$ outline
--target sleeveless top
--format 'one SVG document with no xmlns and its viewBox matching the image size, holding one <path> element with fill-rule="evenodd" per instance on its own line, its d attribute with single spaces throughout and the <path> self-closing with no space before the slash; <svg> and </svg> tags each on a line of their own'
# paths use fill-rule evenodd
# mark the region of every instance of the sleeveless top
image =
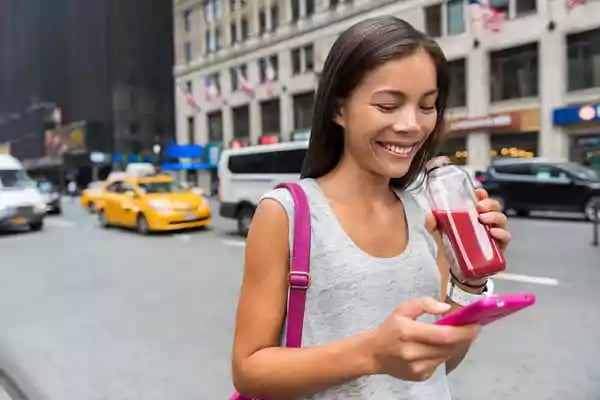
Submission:
<svg viewBox="0 0 600 400">
<path fill-rule="evenodd" d="M 400 255 L 387 258 L 374 257 L 361 250 L 345 232 L 316 181 L 312 179 L 303 179 L 298 182 L 306 193 L 310 206 L 311 231 L 310 268 L 312 282 L 308 290 L 304 320 L 302 346 L 306 347 L 343 339 L 377 327 L 387 318 L 400 302 L 427 295 L 439 300 L 441 287 L 439 272 L 436 261 L 436 243 L 425 227 L 425 210 L 415 194 L 405 191 L 398 191 L 397 195 L 403 204 L 409 228 L 408 245 Z M 368 376 L 336 386 L 306 399 L 319 400 L 449 400 L 450 396 L 446 376 L 445 365 L 442 364 L 430 379 L 422 382 L 408 382 L 385 375 Z M 265 194 L 262 198 L 270 198 L 280 203 L 286 211 L 290 227 L 290 249 L 293 239 L 294 204 L 291 196 L 286 189 L 277 189 Z M 419 320 L 426 322 L 434 322 L 434 316 L 424 315 Z M 281 338 L 285 338 L 285 325 Z"/>
</svg>

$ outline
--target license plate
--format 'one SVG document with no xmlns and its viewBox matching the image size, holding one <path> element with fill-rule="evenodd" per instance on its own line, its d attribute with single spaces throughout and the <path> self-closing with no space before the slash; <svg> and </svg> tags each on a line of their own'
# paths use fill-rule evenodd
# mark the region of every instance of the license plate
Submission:
<svg viewBox="0 0 600 400">
<path fill-rule="evenodd" d="M 195 220 L 197 218 L 196 215 L 192 214 L 188 214 L 187 216 L 186 214 L 185 220 L 188 221 Z"/>
<path fill-rule="evenodd" d="M 16 217 L 11 221 L 15 224 L 19 224 L 20 225 L 25 224 L 27 223 L 27 219 L 24 217 Z"/>
</svg>

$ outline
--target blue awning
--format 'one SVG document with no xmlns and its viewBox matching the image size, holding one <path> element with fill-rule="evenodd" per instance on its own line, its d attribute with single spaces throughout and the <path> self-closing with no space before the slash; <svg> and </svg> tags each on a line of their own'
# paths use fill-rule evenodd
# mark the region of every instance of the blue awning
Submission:
<svg viewBox="0 0 600 400">
<path fill-rule="evenodd" d="M 203 163 L 162 163 L 162 170 L 168 171 L 179 170 L 203 170 L 215 168 L 215 165 Z"/>
</svg>

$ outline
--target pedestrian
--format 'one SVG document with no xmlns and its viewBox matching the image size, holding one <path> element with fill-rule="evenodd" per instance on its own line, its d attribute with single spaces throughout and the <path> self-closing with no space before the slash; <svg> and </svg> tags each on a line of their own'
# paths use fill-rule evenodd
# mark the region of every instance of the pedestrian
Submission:
<svg viewBox="0 0 600 400">
<path fill-rule="evenodd" d="M 310 143 L 299 183 L 309 200 L 311 228 L 310 270 L 312 278 L 307 293 L 303 324 L 302 349 L 281 348 L 284 335 L 294 214 L 294 200 L 286 189 L 275 189 L 260 200 L 247 239 L 245 263 L 238 308 L 232 359 L 234 385 L 245 396 L 273 399 L 282 398 L 363 400 L 450 399 L 446 375 L 460 363 L 478 333 L 479 326 L 444 327 L 431 324 L 441 315 L 465 302 L 446 295 L 447 286 L 474 300 L 489 290 L 487 278 L 460 284 L 451 279 L 435 220 L 409 188 L 422 173 L 425 163 L 435 155 L 443 131 L 449 81 L 447 61 L 439 45 L 404 21 L 390 16 L 363 20 L 348 29 L 337 38 L 326 60 L 316 96 Z M 490 226 L 492 235 L 505 248 L 510 239 L 505 216 L 483 190 L 477 191 L 481 222 Z"/>
<path fill-rule="evenodd" d="M 67 188 L 67 189 L 72 202 L 75 198 L 77 193 L 77 185 L 75 181 L 69 181 Z"/>
</svg>

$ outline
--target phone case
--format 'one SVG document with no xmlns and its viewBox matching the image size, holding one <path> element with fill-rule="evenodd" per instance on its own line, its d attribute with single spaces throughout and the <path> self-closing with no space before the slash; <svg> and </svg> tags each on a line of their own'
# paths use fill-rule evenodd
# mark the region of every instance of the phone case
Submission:
<svg viewBox="0 0 600 400">
<path fill-rule="evenodd" d="M 493 322 L 530 306 L 534 304 L 536 299 L 532 293 L 519 293 L 517 294 L 501 294 L 486 296 L 479 300 L 447 315 L 435 322 L 436 325 L 445 325 L 456 326 L 472 324 L 476 324 L 484 326 Z"/>
</svg>

